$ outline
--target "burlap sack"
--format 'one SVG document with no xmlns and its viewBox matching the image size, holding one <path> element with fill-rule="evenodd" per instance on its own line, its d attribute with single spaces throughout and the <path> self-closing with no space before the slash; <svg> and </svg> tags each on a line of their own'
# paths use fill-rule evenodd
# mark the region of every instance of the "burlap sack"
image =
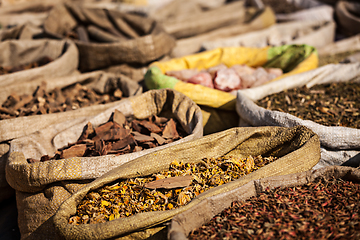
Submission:
<svg viewBox="0 0 360 240">
<path fill-rule="evenodd" d="M 170 90 L 151 90 L 139 96 L 123 99 L 115 106 L 110 108 L 94 117 L 83 117 L 52 125 L 27 136 L 10 141 L 10 154 L 6 166 L 6 180 L 16 191 L 19 216 L 18 220 L 22 239 L 58 239 L 53 227 L 51 218 L 61 203 L 73 193 L 93 179 L 100 177 L 105 173 L 123 164 L 146 154 L 202 137 L 202 118 L 200 108 L 187 97 L 180 93 Z M 26 159 L 31 158 L 37 159 L 46 154 L 53 155 L 55 150 L 77 140 L 85 124 L 90 121 L 95 127 L 107 121 L 115 108 L 127 115 L 142 119 L 148 118 L 153 115 L 162 115 L 175 117 L 189 135 L 179 140 L 169 144 L 146 150 L 117 156 L 113 155 L 108 155 L 97 157 L 91 157 L 73 158 L 29 164 Z"/>
<path fill-rule="evenodd" d="M 192 54 L 200 51 L 204 42 L 217 40 L 241 34 L 266 28 L 274 24 L 276 20 L 274 13 L 270 7 L 266 7 L 265 9 L 259 11 L 258 13 L 254 14 L 254 19 L 247 23 L 227 26 L 202 34 L 197 35 L 193 37 L 186 38 L 180 39 L 176 41 L 176 45 L 171 52 L 170 56 L 175 58 L 184 56 Z"/>
<path fill-rule="evenodd" d="M 353 80 L 360 81 L 360 63 L 355 63 L 351 64 L 331 64 L 300 74 L 284 78 L 276 82 L 273 82 L 266 85 L 251 89 L 241 90 L 238 91 L 236 109 L 240 117 L 239 126 L 276 126 L 291 127 L 299 125 L 303 125 L 313 130 L 319 136 L 321 145 L 321 159 L 319 163 L 315 168 L 331 165 L 339 165 L 360 153 L 360 129 L 349 128 L 345 127 L 330 127 L 319 124 L 309 120 L 303 120 L 290 114 L 277 111 L 267 110 L 257 105 L 253 101 L 259 100 L 269 95 L 289 89 L 306 85 L 309 88 L 317 84 L 322 84 L 334 82 L 343 82 Z"/>
<path fill-rule="evenodd" d="M 112 103 L 95 105 L 71 111 L 42 115 L 37 115 L 1 120 L 0 123 L 0 148 L 0 188 L 2 193 L 0 196 L 0 202 L 12 196 L 16 192 L 7 184 L 5 177 L 5 166 L 9 149 L 8 141 L 25 136 L 40 130 L 49 126 L 74 119 L 94 116 L 118 104 L 118 101 Z M 47 82 L 47 91 L 51 91 L 56 87 L 63 88 L 79 83 L 100 93 L 106 93 L 115 87 L 121 89 L 125 97 L 135 96 L 142 94 L 142 87 L 138 84 L 130 79 L 120 74 L 114 74 L 98 71 L 85 74 L 71 75 L 73 76 L 50 79 L 36 79 L 32 81 L 21 84 L 15 84 L 5 87 L 0 90 L 0 102 L 2 102 L 13 92 L 20 94 L 32 94 L 42 81 Z"/>
<path fill-rule="evenodd" d="M 163 29 L 157 22 L 151 19 L 134 14 L 122 13 L 118 11 L 102 9 L 85 8 L 78 5 L 67 3 L 68 4 L 55 6 L 44 23 L 44 31 L 51 36 L 59 38 L 64 38 L 68 32 L 75 28 L 78 24 L 87 26 L 89 23 L 105 31 L 118 31 L 123 32 L 124 28 L 117 24 L 113 24 L 113 22 L 120 21 L 128 25 L 126 30 L 133 32 L 136 28 L 141 33 L 138 37 L 134 37 L 130 39 L 125 38 L 113 40 L 114 42 L 99 43 L 95 42 L 75 41 L 79 50 L 80 58 L 79 67 L 81 71 L 87 71 L 104 68 L 114 65 L 125 63 L 137 63 L 146 64 L 163 56 L 170 52 L 175 43 L 174 39 L 167 33 Z"/>
<path fill-rule="evenodd" d="M 339 53 L 355 51 L 359 51 L 360 49 L 360 34 L 341 40 L 335 42 L 322 47 L 318 49 L 319 57 L 326 55 L 330 55 Z"/>
<path fill-rule="evenodd" d="M 257 180 L 253 180 L 242 186 L 215 196 L 206 199 L 184 212 L 174 217 L 171 221 L 168 232 L 168 240 L 186 240 L 189 233 L 210 221 L 213 217 L 221 212 L 232 205 L 230 204 L 235 201 L 244 201 L 252 197 L 257 196 L 267 188 L 273 189 L 279 187 L 290 187 L 302 185 L 312 182 L 320 178 L 329 179 L 333 177 L 346 180 L 358 182 L 360 181 L 360 169 L 348 167 L 332 166 L 314 170 L 279 176 L 269 177 Z"/>
<path fill-rule="evenodd" d="M 270 176 L 299 172 L 311 169 L 319 160 L 319 144 L 318 137 L 305 127 L 286 128 L 270 127 L 261 128 L 235 128 L 203 137 L 197 140 L 177 145 L 139 158 L 111 171 L 87 185 L 75 193 L 62 204 L 54 217 L 54 223 L 56 228 L 65 239 L 103 239 L 123 237 L 123 239 L 145 239 L 159 230 L 159 224 L 166 222 L 174 216 L 191 208 L 206 198 L 230 191 L 253 180 Z M 96 189 L 117 180 L 140 176 L 146 176 L 167 169 L 175 158 L 178 162 L 195 163 L 204 158 L 218 157 L 228 155 L 243 157 L 251 155 L 274 155 L 280 157 L 276 161 L 259 169 L 254 172 L 239 179 L 204 192 L 195 198 L 187 205 L 171 210 L 140 213 L 130 217 L 117 219 L 106 223 L 74 225 L 68 224 L 69 217 L 75 213 L 77 205 L 89 191 Z M 151 229 L 154 225 L 158 228 Z"/>
<path fill-rule="evenodd" d="M 18 66 L 31 63 L 38 60 L 43 57 L 50 57 L 53 61 L 40 67 L 20 71 L 4 75 L 0 75 L 0 88 L 14 84 L 21 84 L 37 78 L 44 78 L 65 76 L 74 72 L 78 66 L 78 51 L 75 44 L 70 41 L 47 40 L 43 40 L 12 40 L 0 42 L 0 66 L 6 67 L 7 66 Z"/>
<path fill-rule="evenodd" d="M 277 46 L 285 44 L 306 44 L 318 48 L 333 43 L 335 36 L 335 21 L 294 21 L 292 22 L 275 24 L 266 29 L 221 39 L 217 40 L 217 39 L 204 42 L 202 45 L 203 49 L 209 50 L 221 47 L 230 47 L 237 46 L 254 47 Z"/>
<path fill-rule="evenodd" d="M 195 12 L 191 14 L 182 15 L 173 19 L 166 20 L 162 21 L 165 31 L 173 36 L 178 39 L 193 36 L 213 30 L 218 28 L 233 24 L 240 24 L 245 22 L 246 16 L 246 9 L 244 5 L 244 1 L 235 1 L 230 3 L 223 5 L 217 8 L 206 11 Z M 194 7 L 188 8 L 188 11 Z"/>
</svg>

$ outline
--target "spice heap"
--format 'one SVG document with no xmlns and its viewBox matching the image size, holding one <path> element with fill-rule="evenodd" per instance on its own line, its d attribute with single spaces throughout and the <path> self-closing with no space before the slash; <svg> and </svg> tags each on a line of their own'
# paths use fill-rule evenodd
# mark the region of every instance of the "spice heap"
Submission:
<svg viewBox="0 0 360 240">
<path fill-rule="evenodd" d="M 317 123 L 327 126 L 342 126 L 347 127 L 360 128 L 360 103 L 358 100 L 360 97 L 360 83 L 352 82 L 340 82 L 338 83 L 316 85 L 310 89 L 305 87 L 291 89 L 265 97 L 257 102 L 258 105 L 267 109 L 290 113 L 291 114 L 302 119 L 311 120 Z"/>
<path fill-rule="evenodd" d="M 24 70 L 27 70 L 33 68 L 40 67 L 49 63 L 53 61 L 51 58 L 46 56 L 47 57 L 43 57 L 38 60 L 28 64 L 12 67 L 9 66 L 7 67 L 0 66 L 0 75 L 8 74 Z"/>
<path fill-rule="evenodd" d="M 46 82 L 42 82 L 37 88 L 32 95 L 24 94 L 19 96 L 15 93 L 11 94 L 4 103 L 0 106 L 0 120 L 14 118 L 23 116 L 38 115 L 51 113 L 62 112 L 92 105 L 103 104 L 119 100 L 122 98 L 123 94 L 121 90 L 117 88 L 112 92 L 108 94 L 100 94 L 78 83 L 74 86 L 71 86 L 63 89 L 57 88 L 49 92 L 46 91 Z"/>
<path fill-rule="evenodd" d="M 200 71 L 196 69 L 187 69 L 176 71 L 167 71 L 165 74 L 176 78 L 187 83 L 198 84 L 211 88 L 217 89 L 223 91 L 230 92 L 235 90 L 249 88 L 258 86 L 263 84 L 273 79 L 282 75 L 283 73 L 282 69 L 278 68 L 265 68 L 267 69 L 261 67 L 255 68 L 250 67 L 244 64 L 238 64 L 233 66 L 229 68 L 224 64 L 220 64 L 206 70 Z"/>
<path fill-rule="evenodd" d="M 162 211 L 176 208 L 185 205 L 198 195 L 214 187 L 230 182 L 258 169 L 275 160 L 274 157 L 249 156 L 248 158 L 241 159 L 233 157 L 222 157 L 218 158 L 204 159 L 198 163 L 179 163 L 175 161 L 171 164 L 169 170 L 160 172 L 147 177 L 141 177 L 124 180 L 110 186 L 106 186 L 94 191 L 88 193 L 78 206 L 76 215 L 69 219 L 69 224 L 77 224 L 96 223 L 110 221 L 119 218 L 127 217 L 141 212 Z"/>
<path fill-rule="evenodd" d="M 57 150 L 53 157 L 46 155 L 42 156 L 40 160 L 32 159 L 28 159 L 29 163 L 52 160 L 63 159 L 74 157 L 83 157 L 98 156 L 110 154 L 120 155 L 139 151 L 170 143 L 187 135 L 186 133 L 173 118 L 167 119 L 169 118 L 153 116 L 147 120 L 139 120 L 135 119 L 131 120 L 127 120 L 125 116 L 119 111 L 115 110 L 109 121 L 95 128 L 94 128 L 90 122 L 85 126 L 83 131 L 77 142 L 73 143 L 69 143 L 66 147 Z"/>
<path fill-rule="evenodd" d="M 213 218 L 210 222 L 189 234 L 189 239 L 360 239 L 360 218 L 359 214 L 360 184 L 338 179 L 322 180 L 300 186 L 281 188 L 276 188 L 272 190 L 268 189 L 257 197 L 253 197 L 243 202 L 233 202 L 231 206 Z"/>
<path fill-rule="evenodd" d="M 319 58 L 319 67 L 322 66 L 333 63 L 336 64 L 342 62 L 348 57 L 356 53 L 359 53 L 360 51 L 349 51 L 347 52 L 343 52 L 335 54 L 327 55 L 320 55 Z"/>
</svg>

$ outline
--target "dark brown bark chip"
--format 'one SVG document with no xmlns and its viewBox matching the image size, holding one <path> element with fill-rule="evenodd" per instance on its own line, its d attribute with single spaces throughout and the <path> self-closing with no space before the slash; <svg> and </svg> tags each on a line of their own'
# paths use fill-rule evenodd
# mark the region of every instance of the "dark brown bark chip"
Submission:
<svg viewBox="0 0 360 240">
<path fill-rule="evenodd" d="M 172 119 L 170 119 L 167 123 L 163 131 L 162 136 L 162 137 L 167 139 L 171 138 L 174 139 L 178 139 L 179 137 L 179 135 L 176 129 L 176 124 L 174 120 Z"/>
</svg>

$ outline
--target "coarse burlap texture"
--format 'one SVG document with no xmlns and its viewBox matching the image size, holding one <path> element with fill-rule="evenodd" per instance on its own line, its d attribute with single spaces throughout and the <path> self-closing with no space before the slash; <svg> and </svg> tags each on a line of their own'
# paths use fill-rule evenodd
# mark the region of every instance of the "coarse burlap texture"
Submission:
<svg viewBox="0 0 360 240">
<path fill-rule="evenodd" d="M 253 19 L 246 23 L 231 25 L 216 29 L 212 31 L 187 38 L 179 39 L 176 41 L 176 45 L 171 52 L 170 56 L 175 58 L 184 56 L 192 54 L 200 51 L 204 42 L 217 40 L 249 32 L 256 31 L 266 28 L 274 24 L 276 21 L 275 15 L 273 11 L 270 7 L 266 7 L 266 8 L 255 13 Z"/>
<path fill-rule="evenodd" d="M 244 22 L 246 19 L 246 8 L 244 5 L 245 1 L 235 1 L 210 10 L 197 12 L 190 14 L 179 16 L 175 18 L 161 21 L 166 32 L 178 39 L 188 37 L 194 36 L 200 34 L 222 27 L 229 25 L 245 23 Z M 189 12 L 195 6 L 189 5 Z"/>
<path fill-rule="evenodd" d="M 164 89 L 149 91 L 138 96 L 123 99 L 116 105 L 93 117 L 83 117 L 52 125 L 27 136 L 10 141 L 10 154 L 6 166 L 6 179 L 10 186 L 16 190 L 17 203 L 19 216 L 19 226 L 22 239 L 57 239 L 58 237 L 54 230 L 51 218 L 61 203 L 67 198 L 90 181 L 123 164 L 146 154 L 202 137 L 202 117 L 200 109 L 193 101 L 184 95 L 172 90 Z M 53 155 L 55 150 L 77 140 L 87 122 L 91 122 L 95 127 L 107 121 L 115 109 L 119 110 L 126 116 L 132 116 L 139 119 L 145 119 L 153 115 L 158 115 L 176 118 L 184 129 L 189 135 L 172 143 L 154 148 L 118 156 L 114 155 L 108 155 L 96 157 L 77 157 L 29 164 L 26 159 L 31 158 L 40 159 L 44 154 Z"/>
<path fill-rule="evenodd" d="M 320 155 L 318 137 L 311 131 L 304 127 L 300 126 L 293 128 L 265 127 L 259 128 L 234 128 L 221 132 L 206 136 L 196 140 L 178 145 L 143 156 L 111 171 L 82 188 L 64 202 L 54 216 L 54 223 L 56 228 L 65 239 L 105 239 L 119 237 L 126 239 L 135 239 L 142 230 L 151 228 L 169 220 L 174 216 L 194 206 L 206 198 L 226 192 L 243 185 L 252 180 L 263 178 L 269 176 L 288 174 L 309 170 L 318 162 Z M 68 224 L 69 218 L 76 213 L 76 207 L 88 192 L 118 180 L 150 175 L 169 168 L 170 163 L 175 160 L 185 163 L 196 163 L 205 158 L 219 157 L 229 155 L 240 157 L 260 155 L 264 156 L 271 155 L 279 157 L 276 161 L 265 166 L 246 176 L 223 185 L 216 187 L 201 194 L 195 198 L 187 205 L 171 210 L 140 213 L 130 217 L 117 219 L 106 223 L 74 225 Z M 159 229 L 153 229 L 153 234 Z M 141 237 L 143 239 L 152 235 L 150 235 Z"/>
<path fill-rule="evenodd" d="M 22 40 L 29 40 L 41 35 L 43 31 L 40 27 L 34 26 L 34 25 L 30 23 L 25 23 L 27 24 L 24 24 L 4 29 L 0 29 L 0 41 L 11 40 L 11 39 Z"/>
<path fill-rule="evenodd" d="M 115 30 L 120 31 L 124 30 L 112 22 L 119 21 L 126 22 L 134 32 L 135 29 L 140 35 L 134 38 L 121 40 L 114 42 L 101 43 L 95 42 L 87 42 L 76 40 L 75 42 L 79 50 L 80 59 L 78 68 L 82 71 L 90 71 L 124 63 L 135 63 L 146 64 L 152 61 L 156 60 L 169 53 L 175 44 L 174 38 L 164 31 L 161 25 L 152 19 L 134 14 L 128 13 L 123 13 L 113 10 L 86 8 L 79 5 L 67 3 L 59 5 L 53 8 L 48 17 L 44 23 L 44 31 L 51 36 L 58 38 L 64 38 L 68 32 L 79 24 L 88 25 L 89 23 L 101 29 L 110 31 Z"/>
<path fill-rule="evenodd" d="M 43 40 L 11 40 L 0 42 L 0 66 L 7 67 L 7 66 L 14 67 L 31 63 L 38 60 L 43 57 L 50 57 L 53 61 L 43 66 L 7 74 L 1 75 L 0 78 L 0 88 L 14 84 L 20 84 L 39 78 L 51 78 L 69 75 L 75 71 L 78 67 L 79 55 L 77 47 L 72 41 L 62 40 L 51 40 L 45 39 Z"/>
<path fill-rule="evenodd" d="M 271 26 L 263 30 L 248 33 L 222 39 L 206 41 L 202 45 L 203 49 L 209 50 L 221 47 L 234 47 L 238 46 L 251 47 L 277 46 L 285 44 L 306 44 L 317 48 L 325 46 L 334 42 L 335 34 L 335 21 L 292 21 L 294 22 L 280 23 Z"/>
<path fill-rule="evenodd" d="M 273 111 L 265 109 L 257 105 L 255 101 L 262 99 L 266 96 L 292 88 L 306 86 L 310 88 L 315 85 L 336 82 L 344 82 L 352 80 L 356 81 L 360 81 L 360 63 L 354 63 L 350 64 L 331 64 L 300 74 L 281 79 L 278 81 L 254 88 L 238 91 L 236 109 L 240 117 L 239 126 L 274 126 L 291 127 L 299 125 L 303 125 L 314 131 L 319 137 L 321 145 L 321 159 L 319 163 L 315 168 L 331 165 L 339 165 L 350 159 L 360 153 L 360 129 L 344 127 L 332 127 L 321 125 L 309 120 L 303 120 L 290 114 L 277 111 Z"/>
<path fill-rule="evenodd" d="M 279 187 L 291 187 L 304 185 L 322 178 L 329 179 L 333 177 L 337 179 L 341 179 L 349 181 L 360 182 L 360 169 L 348 167 L 336 166 L 330 166 L 314 170 L 279 176 L 268 177 L 263 179 L 253 180 L 242 186 L 215 196 L 206 199 L 184 212 L 174 217 L 171 221 L 168 231 L 168 240 L 186 240 L 189 233 L 207 223 L 216 215 L 220 213 L 227 208 L 230 207 L 232 202 L 237 201 L 245 201 L 251 197 L 256 197 L 267 188 L 272 189 Z"/>
<path fill-rule="evenodd" d="M 3 188 L 0 200 L 6 199 L 16 192 L 7 184 L 5 177 L 5 166 L 7 158 L 7 154 L 9 149 L 7 141 L 25 136 L 55 124 L 79 118 L 94 116 L 113 106 L 117 105 L 119 101 L 111 103 L 95 105 L 71 111 L 42 115 L 37 115 L 21 117 L 10 119 L 0 120 L 0 127 L 0 148 L 5 150 L 0 152 L 0 189 Z M 124 97 L 136 96 L 142 93 L 142 86 L 123 75 L 107 73 L 99 71 L 89 73 L 74 75 L 66 77 L 42 79 L 36 79 L 32 81 L 21 84 L 15 84 L 5 87 L 0 90 L 0 102 L 3 102 L 10 94 L 14 92 L 20 95 L 25 94 L 31 95 L 44 80 L 47 84 L 46 91 L 51 91 L 56 87 L 65 88 L 77 83 L 79 83 L 99 93 L 107 93 L 116 88 L 122 90 Z"/>
</svg>

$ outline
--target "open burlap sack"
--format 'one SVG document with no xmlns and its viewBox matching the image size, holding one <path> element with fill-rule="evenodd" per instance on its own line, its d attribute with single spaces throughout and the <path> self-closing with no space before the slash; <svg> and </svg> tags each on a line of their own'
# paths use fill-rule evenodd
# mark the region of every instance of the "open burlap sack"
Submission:
<svg viewBox="0 0 360 240">
<path fill-rule="evenodd" d="M 129 78 L 121 74 L 108 73 L 101 71 L 92 72 L 83 74 L 76 74 L 69 76 L 56 78 L 38 79 L 19 84 L 13 84 L 5 87 L 0 90 L 0 101 L 1 103 L 5 101 L 11 93 L 17 93 L 18 95 L 27 94 L 31 95 L 42 82 L 46 82 L 46 91 L 49 92 L 59 87 L 60 89 L 70 87 L 78 83 L 85 87 L 93 90 L 100 94 L 111 93 L 114 89 L 119 88 L 122 92 L 124 98 L 142 94 L 142 87 L 137 83 L 133 81 Z M 117 103 L 113 103 L 87 107 L 83 110 L 71 111 L 42 115 L 36 115 L 0 120 L 0 141 L 10 140 L 24 136 L 53 124 L 80 117 L 95 115 Z"/>
<path fill-rule="evenodd" d="M 110 103 L 95 105 L 75 110 L 57 113 L 42 115 L 37 115 L 1 120 L 0 123 L 0 148 L 0 189 L 2 189 L 2 193 L 0 197 L 0 202 L 15 193 L 13 189 L 7 184 L 5 177 L 5 166 L 9 149 L 8 141 L 25 136 L 40 130 L 49 126 L 74 119 L 94 116 L 113 106 L 117 105 L 119 101 Z M 50 91 L 57 87 L 62 88 L 68 87 L 76 83 L 79 83 L 100 93 L 108 93 L 114 88 L 119 88 L 123 93 L 124 97 L 136 96 L 142 94 L 142 87 L 138 84 L 125 76 L 120 74 L 114 74 L 98 71 L 89 73 L 74 75 L 66 77 L 42 79 L 36 79 L 32 81 L 21 84 L 15 84 L 5 87 L 0 90 L 0 102 L 3 102 L 11 93 L 15 92 L 20 95 L 23 94 L 32 94 L 43 80 L 47 83 L 47 91 Z"/>
<path fill-rule="evenodd" d="M 360 153 L 360 129 L 344 127 L 330 127 L 319 124 L 309 120 L 303 120 L 290 114 L 277 111 L 273 111 L 265 109 L 253 102 L 275 93 L 289 89 L 306 85 L 309 88 L 317 84 L 322 84 L 336 82 L 343 82 L 353 80 L 360 81 L 360 63 L 353 63 L 351 64 L 331 64 L 306 72 L 300 74 L 287 77 L 275 82 L 272 82 L 266 85 L 244 90 L 238 90 L 236 109 L 240 117 L 239 126 L 276 126 L 291 127 L 299 125 L 303 125 L 311 129 L 319 136 L 321 145 L 321 159 L 319 163 L 315 168 L 331 165 L 339 165 L 350 159 Z"/>
<path fill-rule="evenodd" d="M 270 7 L 266 7 L 266 8 L 255 13 L 253 19 L 246 23 L 226 26 L 212 31 L 187 38 L 179 39 L 176 41 L 176 45 L 171 52 L 171 57 L 180 57 L 192 54 L 200 51 L 204 42 L 210 41 L 214 41 L 219 39 L 223 39 L 229 37 L 266 28 L 272 25 L 276 22 L 275 15 Z"/>
<path fill-rule="evenodd" d="M 237 46 L 254 47 L 277 46 L 285 44 L 306 44 L 317 48 L 325 46 L 334 42 L 335 34 L 335 21 L 294 21 L 292 22 L 275 24 L 265 29 L 259 31 L 242 34 L 226 38 L 207 41 L 202 44 L 202 47 L 207 50 L 214 49 L 220 47 L 235 47 Z"/>
<path fill-rule="evenodd" d="M 252 197 L 256 197 L 267 188 L 272 189 L 279 187 L 292 187 L 307 184 L 321 178 L 329 179 L 333 177 L 337 179 L 341 179 L 358 182 L 360 181 L 360 169 L 348 167 L 331 166 L 315 170 L 310 170 L 308 171 L 279 176 L 268 177 L 261 179 L 253 180 L 242 186 L 215 196 L 210 197 L 200 202 L 196 205 L 184 212 L 176 216 L 171 220 L 171 224 L 168 231 L 168 239 L 173 240 L 186 240 L 189 233 L 207 223 L 216 215 L 232 205 L 230 204 L 235 201 L 244 201 Z"/>
<path fill-rule="evenodd" d="M 258 128 L 235 128 L 203 137 L 196 140 L 178 145 L 146 155 L 115 169 L 90 183 L 75 193 L 62 204 L 53 219 L 56 228 L 65 239 L 107 239 L 111 238 L 136 239 L 145 239 L 159 231 L 159 224 L 166 222 L 176 215 L 189 209 L 205 199 L 229 191 L 245 184 L 249 181 L 275 175 L 281 175 L 309 170 L 318 162 L 320 155 L 318 137 L 308 129 L 302 126 L 293 128 L 266 127 Z M 167 169 L 173 160 L 185 163 L 195 163 L 204 158 L 220 157 L 225 155 L 243 157 L 251 155 L 273 155 L 279 157 L 277 160 L 237 180 L 214 188 L 199 195 L 186 205 L 172 210 L 139 213 L 129 217 L 98 224 L 89 224 L 73 225 L 68 223 L 69 218 L 76 212 L 77 205 L 89 191 L 99 188 L 116 180 L 145 176 Z"/>
<path fill-rule="evenodd" d="M 104 68 L 114 65 L 125 63 L 138 63 L 145 64 L 157 59 L 169 53 L 175 44 L 175 40 L 167 33 L 163 29 L 160 24 L 150 18 L 128 13 L 122 13 L 118 11 L 95 8 L 86 8 L 79 5 L 67 3 L 59 5 L 53 8 L 44 23 L 44 31 L 51 36 L 58 38 L 63 38 L 71 31 L 79 25 L 83 25 L 88 28 L 95 27 L 106 33 L 97 34 L 96 37 L 100 37 L 104 42 L 94 42 L 90 36 L 90 42 L 76 40 L 75 42 L 79 50 L 80 58 L 79 67 L 81 71 L 87 71 Z M 109 36 L 108 32 L 119 34 L 119 36 L 112 35 L 111 39 L 104 40 L 103 36 Z M 131 36 L 128 39 L 125 35 Z"/>
<path fill-rule="evenodd" d="M 34 79 L 65 76 L 74 72 L 78 66 L 78 50 L 76 46 L 73 42 L 65 40 L 51 40 L 46 39 L 42 40 L 12 40 L 0 42 L 0 66 L 7 67 L 7 66 L 14 67 L 34 62 L 43 57 L 50 57 L 53 61 L 45 65 L 38 67 L 7 74 L 0 75 L 0 87 L 4 87 L 13 84 L 20 84 Z"/>
<path fill-rule="evenodd" d="M 202 136 L 202 117 L 200 109 L 193 101 L 184 95 L 175 91 L 165 89 L 149 91 L 139 96 L 132 97 L 122 100 L 116 105 L 93 117 L 83 117 L 52 125 L 27 136 L 10 141 L 10 154 L 6 166 L 6 178 L 11 187 L 16 190 L 19 218 L 19 227 L 23 239 L 55 239 L 59 237 L 55 233 L 51 218 L 61 203 L 67 198 L 90 181 L 119 166 L 134 159 L 149 153 L 185 142 L 196 139 Z M 180 123 L 183 128 L 189 135 L 177 141 L 154 148 L 118 156 L 114 155 L 107 155 L 96 157 L 77 157 L 29 164 L 26 159 L 31 158 L 37 159 L 46 154 L 53 155 L 55 150 L 77 140 L 87 122 L 91 122 L 95 127 L 107 121 L 115 109 L 119 110 L 126 116 L 132 116 L 139 119 L 145 119 L 153 115 L 162 115 L 175 117 Z"/>
</svg>

